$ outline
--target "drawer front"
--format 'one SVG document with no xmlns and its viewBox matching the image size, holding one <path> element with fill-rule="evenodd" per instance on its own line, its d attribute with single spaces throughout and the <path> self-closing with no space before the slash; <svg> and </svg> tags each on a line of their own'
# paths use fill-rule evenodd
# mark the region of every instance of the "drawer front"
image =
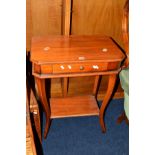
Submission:
<svg viewBox="0 0 155 155">
<path fill-rule="evenodd" d="M 95 72 L 102 71 L 106 71 L 108 66 L 108 63 L 81 63 L 79 64 L 54 64 L 53 67 L 53 73 L 74 73 L 79 72 L 77 73 L 82 72 Z"/>
<path fill-rule="evenodd" d="M 44 74 L 52 74 L 53 72 L 53 70 L 52 65 L 41 65 L 41 73 Z"/>
</svg>

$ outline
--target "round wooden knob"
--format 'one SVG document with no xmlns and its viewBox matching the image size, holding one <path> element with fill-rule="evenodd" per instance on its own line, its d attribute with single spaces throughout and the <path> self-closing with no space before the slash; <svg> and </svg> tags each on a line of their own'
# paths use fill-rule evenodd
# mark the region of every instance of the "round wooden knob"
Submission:
<svg viewBox="0 0 155 155">
<path fill-rule="evenodd" d="M 80 66 L 80 70 L 84 70 L 84 66 Z"/>
</svg>

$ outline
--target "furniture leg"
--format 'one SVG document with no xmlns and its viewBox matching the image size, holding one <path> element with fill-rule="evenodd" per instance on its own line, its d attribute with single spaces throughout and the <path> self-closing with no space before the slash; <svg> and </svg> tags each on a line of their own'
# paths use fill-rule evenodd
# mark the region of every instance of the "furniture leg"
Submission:
<svg viewBox="0 0 155 155">
<path fill-rule="evenodd" d="M 111 97 L 116 81 L 117 77 L 117 74 L 111 74 L 113 75 L 109 75 L 108 88 L 104 99 L 100 108 L 99 119 L 102 132 L 106 132 L 106 129 L 104 119 L 104 113 L 107 106 Z"/>
<path fill-rule="evenodd" d="M 47 135 L 50 125 L 51 121 L 50 123 L 50 115 L 51 113 L 50 108 L 48 104 L 46 96 L 45 83 L 45 79 L 41 79 L 36 77 L 37 78 L 35 78 L 38 90 L 38 94 L 41 101 L 42 106 L 45 113 L 46 121 L 44 133 L 44 138 L 48 137 L 47 136 Z"/>
<path fill-rule="evenodd" d="M 62 91 L 63 97 L 66 97 L 68 93 L 68 83 L 69 79 L 70 78 L 66 77 L 62 79 Z"/>
<path fill-rule="evenodd" d="M 95 76 L 95 80 L 93 90 L 93 94 L 97 99 L 97 93 L 100 79 L 100 75 L 96 75 L 98 76 Z"/>
<path fill-rule="evenodd" d="M 129 124 L 129 122 L 127 117 L 125 113 L 125 111 L 118 117 L 117 122 L 117 124 L 120 124 L 124 119 L 126 123 L 128 126 Z"/>
</svg>

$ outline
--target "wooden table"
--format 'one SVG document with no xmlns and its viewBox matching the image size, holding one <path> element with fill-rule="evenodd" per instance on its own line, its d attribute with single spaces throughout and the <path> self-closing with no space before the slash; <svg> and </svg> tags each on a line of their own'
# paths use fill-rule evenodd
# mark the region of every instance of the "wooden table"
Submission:
<svg viewBox="0 0 155 155">
<path fill-rule="evenodd" d="M 110 38 L 106 36 L 79 36 L 72 35 L 68 36 L 44 36 L 36 37 L 32 38 L 31 51 L 31 60 L 33 64 L 33 75 L 34 75 L 38 90 L 38 95 L 39 95 L 46 118 L 46 122 L 44 134 L 44 138 L 46 138 L 50 125 L 51 119 L 58 118 L 68 117 L 87 116 L 99 115 L 99 121 L 103 132 L 107 131 L 106 130 L 104 120 L 104 112 L 107 105 L 112 94 L 120 67 L 121 62 L 124 58 L 124 54 L 122 52 Z M 95 76 L 94 85 L 92 95 L 75 96 L 67 97 L 68 79 L 70 77 L 77 77 L 80 76 Z M 45 80 L 51 78 L 63 78 L 63 97 L 59 98 L 51 98 L 49 104 L 46 97 Z M 99 80 L 101 75 L 109 75 L 109 78 L 107 91 L 100 109 L 97 104 L 96 97 Z"/>
</svg>

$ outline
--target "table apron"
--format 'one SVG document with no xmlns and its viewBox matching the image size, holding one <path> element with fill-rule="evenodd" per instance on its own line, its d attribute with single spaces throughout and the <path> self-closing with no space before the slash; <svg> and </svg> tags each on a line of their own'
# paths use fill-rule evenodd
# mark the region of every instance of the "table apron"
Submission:
<svg viewBox="0 0 155 155">
<path fill-rule="evenodd" d="M 119 68 L 118 70 L 112 71 L 101 72 L 97 72 L 83 73 L 72 73 L 58 74 L 43 74 L 33 73 L 35 72 L 31 73 L 36 77 L 41 78 L 39 79 L 44 79 L 57 78 L 72 77 L 76 77 L 89 76 L 104 75 L 118 74 L 120 70 Z"/>
</svg>

